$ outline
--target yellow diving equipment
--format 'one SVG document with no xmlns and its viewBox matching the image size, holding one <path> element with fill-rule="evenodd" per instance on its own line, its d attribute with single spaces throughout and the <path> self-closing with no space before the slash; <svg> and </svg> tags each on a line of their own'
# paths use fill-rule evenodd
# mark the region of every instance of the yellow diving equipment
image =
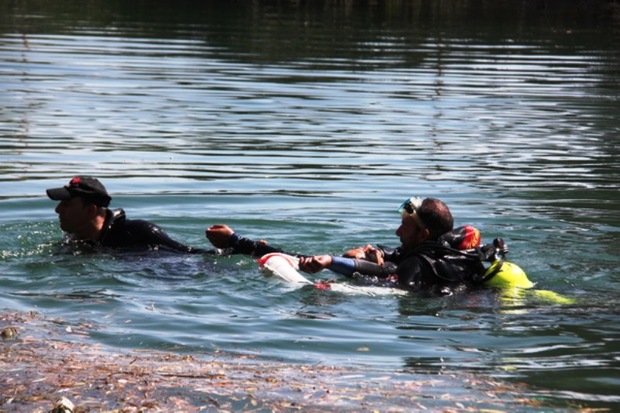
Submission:
<svg viewBox="0 0 620 413">
<path fill-rule="evenodd" d="M 504 259 L 508 251 L 508 247 L 500 237 L 494 240 L 492 245 L 486 246 L 486 261 L 492 262 L 491 266 L 485 271 L 481 279 L 481 283 L 486 286 L 496 287 L 501 289 L 501 299 L 503 303 L 512 307 L 518 307 L 523 305 L 523 301 L 526 296 L 532 299 L 539 300 L 545 303 L 565 305 L 575 303 L 574 299 L 565 297 L 552 291 L 533 289 L 535 284 L 531 282 L 522 268 L 515 264 Z M 525 290 L 529 290 L 526 294 Z"/>
<path fill-rule="evenodd" d="M 534 285 L 528 278 L 525 272 L 516 264 L 501 259 L 497 259 L 492 264 L 485 272 L 483 276 L 483 285 L 503 288 L 516 287 L 526 289 L 532 288 Z"/>
<path fill-rule="evenodd" d="M 519 305 L 523 305 L 522 301 L 525 296 L 522 295 L 524 289 L 531 289 L 535 284 L 529 280 L 525 272 L 516 264 L 498 258 L 486 271 L 483 280 L 483 285 L 501 288 L 502 292 L 502 301 L 515 305 L 515 300 Z M 575 300 L 561 295 L 552 291 L 532 289 L 528 293 L 528 297 L 545 303 L 554 304 L 574 304 Z"/>
</svg>

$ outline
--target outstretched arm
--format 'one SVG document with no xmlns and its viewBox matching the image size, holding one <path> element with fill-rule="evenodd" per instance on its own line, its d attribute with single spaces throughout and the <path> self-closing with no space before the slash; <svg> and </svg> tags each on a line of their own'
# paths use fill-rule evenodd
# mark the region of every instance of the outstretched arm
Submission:
<svg viewBox="0 0 620 413">
<path fill-rule="evenodd" d="M 326 255 L 319 256 L 305 257 L 300 258 L 299 266 L 302 271 L 310 273 L 316 273 L 326 268 L 334 272 L 350 277 L 356 272 L 366 275 L 372 275 L 381 278 L 385 278 L 395 273 L 396 267 L 394 264 L 389 262 L 380 264 L 374 263 L 363 259 L 359 259 Z"/>
<path fill-rule="evenodd" d="M 207 239 L 216 247 L 225 250 L 225 253 L 234 254 L 244 254 L 259 257 L 269 253 L 280 252 L 285 253 L 282 249 L 268 245 L 266 241 L 256 241 L 240 236 L 234 232 L 231 228 L 224 224 L 217 224 L 210 227 L 205 231 Z M 292 255 L 298 255 L 296 254 L 286 253 Z"/>
</svg>

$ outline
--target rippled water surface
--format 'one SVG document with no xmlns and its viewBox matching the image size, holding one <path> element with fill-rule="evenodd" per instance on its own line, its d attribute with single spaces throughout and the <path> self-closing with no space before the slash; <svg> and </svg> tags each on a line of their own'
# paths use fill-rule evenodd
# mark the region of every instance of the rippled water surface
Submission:
<svg viewBox="0 0 620 413">
<path fill-rule="evenodd" d="M 557 4 L 501 1 L 496 4 L 461 2 L 344 2 L 207 2 L 87 2 L 0 1 L 0 300 L 1 311 L 35 311 L 87 330 L 78 339 L 120 348 L 160 349 L 184 353 L 223 351 L 298 362 L 354 366 L 366 371 L 475 372 L 525 384 L 546 410 L 582 407 L 615 409 L 620 405 L 619 379 L 620 335 L 618 251 L 620 156 L 620 9 L 616 2 Z M 46 188 L 63 185 L 75 174 L 98 175 L 130 218 L 151 219 L 176 238 L 196 247 L 207 246 L 204 228 L 224 221 L 242 234 L 299 252 L 338 254 L 349 247 L 371 242 L 397 246 L 398 204 L 411 195 L 440 197 L 449 204 L 458 223 L 478 226 L 487 242 L 500 235 L 509 243 L 511 259 L 522 266 L 540 290 L 550 290 L 574 301 L 565 305 L 529 290 L 515 297 L 488 290 L 454 297 L 347 296 L 308 289 L 293 289 L 262 274 L 252 258 L 168 255 L 58 254 L 61 233 Z"/>
</svg>

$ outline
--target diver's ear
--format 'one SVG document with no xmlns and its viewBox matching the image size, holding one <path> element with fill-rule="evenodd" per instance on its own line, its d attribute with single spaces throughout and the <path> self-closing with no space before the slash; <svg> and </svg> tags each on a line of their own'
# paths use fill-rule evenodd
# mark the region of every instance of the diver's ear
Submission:
<svg viewBox="0 0 620 413">
<path fill-rule="evenodd" d="M 430 239 L 431 233 L 429 229 L 427 228 L 423 228 L 422 231 L 422 236 L 425 241 L 429 239 Z"/>
<path fill-rule="evenodd" d="M 94 204 L 89 204 L 85 206 L 85 207 L 87 214 L 90 218 L 95 218 L 99 213 L 99 206 L 98 206 Z"/>
</svg>

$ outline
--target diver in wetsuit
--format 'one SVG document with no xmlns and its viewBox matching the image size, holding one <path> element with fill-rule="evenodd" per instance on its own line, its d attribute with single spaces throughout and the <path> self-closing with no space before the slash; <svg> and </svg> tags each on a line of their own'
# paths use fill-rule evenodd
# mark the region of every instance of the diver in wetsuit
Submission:
<svg viewBox="0 0 620 413">
<path fill-rule="evenodd" d="M 361 259 L 349 258 L 352 254 L 348 252 L 348 257 L 319 256 L 303 259 L 299 266 L 308 272 L 315 272 L 327 268 L 335 272 L 349 276 L 356 274 L 384 279 L 394 277 L 399 287 L 409 290 L 433 289 L 438 292 L 445 291 L 449 292 L 452 288 L 460 285 L 477 283 L 483 276 L 485 269 L 479 254 L 463 251 L 476 246 L 479 237 L 471 244 L 455 245 L 455 241 L 464 241 L 457 235 L 464 227 L 453 230 L 454 221 L 447 205 L 438 199 L 430 198 L 411 198 L 402 204 L 400 210 L 402 217 L 401 224 L 396 231 L 396 235 L 400 238 L 401 246 L 392 250 L 382 247 L 377 248 L 366 246 L 363 252 L 366 256 Z M 374 255 L 377 259 L 367 260 L 368 255 Z"/>
<path fill-rule="evenodd" d="M 481 278 L 486 270 L 478 253 L 468 253 L 463 250 L 476 245 L 467 245 L 458 250 L 454 244 L 453 218 L 447 205 L 438 199 L 430 198 L 411 198 L 402 204 L 400 210 L 402 217 L 401 224 L 396 231 L 396 235 L 400 237 L 401 246 L 393 250 L 381 247 L 377 248 L 366 246 L 364 254 L 378 257 L 372 260 L 325 255 L 301 259 L 300 268 L 307 272 L 316 272 L 326 268 L 338 273 L 349 276 L 357 274 L 385 279 L 393 276 L 401 288 L 409 290 L 426 290 L 447 291 L 460 285 L 476 284 Z"/>
<path fill-rule="evenodd" d="M 463 251 L 479 246 L 479 235 L 477 231 L 464 237 L 462 232 L 472 227 L 460 227 L 453 230 L 453 218 L 449 209 L 442 201 L 432 198 L 410 198 L 401 207 L 402 222 L 396 232 L 401 241 L 401 246 L 393 250 L 383 247 L 368 246 L 350 251 L 341 257 L 329 255 L 309 256 L 300 256 L 300 269 L 305 272 L 314 273 L 326 268 L 349 277 L 356 277 L 359 282 L 381 285 L 395 285 L 408 290 L 433 289 L 440 291 L 445 287 L 454 287 L 465 284 L 473 284 L 481 280 L 485 271 L 480 254 Z M 216 225 L 207 229 L 206 235 L 213 245 L 219 248 L 228 248 L 229 251 L 257 256 L 281 250 L 260 242 L 256 242 L 239 236 L 231 229 L 225 225 Z M 475 238 L 473 244 L 468 242 Z"/>
<path fill-rule="evenodd" d="M 66 244 L 78 244 L 82 246 L 98 247 L 133 250 L 166 250 L 183 253 L 206 252 L 216 252 L 192 248 L 171 238 L 158 226 L 148 221 L 142 220 L 129 220 L 122 209 L 112 210 L 108 208 L 112 198 L 100 181 L 95 178 L 86 176 L 76 176 L 65 186 L 46 190 L 48 197 L 53 200 L 60 201 L 55 210 L 59 217 L 60 227 L 67 235 Z"/>
</svg>

